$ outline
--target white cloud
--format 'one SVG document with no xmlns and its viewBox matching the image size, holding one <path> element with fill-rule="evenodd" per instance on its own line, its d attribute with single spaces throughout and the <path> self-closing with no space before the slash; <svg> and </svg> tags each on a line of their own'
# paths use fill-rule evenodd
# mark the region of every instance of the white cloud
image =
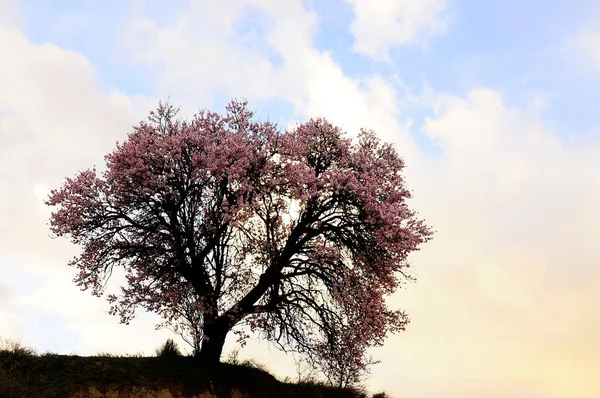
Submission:
<svg viewBox="0 0 600 398">
<path fill-rule="evenodd" d="M 317 28 L 315 15 L 304 9 L 300 0 L 281 3 L 257 0 L 228 4 L 213 17 L 211 2 L 192 2 L 189 10 L 180 13 L 173 26 L 163 27 L 143 17 L 131 23 L 123 32 L 130 59 L 146 66 L 161 66 L 157 73 L 158 87 L 161 92 L 176 95 L 190 109 L 210 101 L 215 92 L 226 92 L 232 96 L 248 98 L 254 105 L 265 99 L 280 98 L 292 104 L 295 115 L 303 120 L 308 117 L 325 116 L 354 134 L 361 127 L 373 128 L 407 148 L 407 157 L 416 156 L 418 151 L 407 129 L 395 123 L 399 105 L 394 87 L 378 75 L 357 79 L 349 78 L 327 52 L 320 52 L 311 46 Z M 282 66 L 271 61 L 268 54 L 249 45 L 234 29 L 235 23 L 244 17 L 243 9 L 259 13 L 269 22 L 264 28 L 266 41 L 271 52 L 282 58 Z M 280 120 L 283 126 L 296 121 Z M 211 40 L 204 39 L 210 30 Z"/>
<path fill-rule="evenodd" d="M 0 0 L 0 25 L 11 26 L 16 27 L 21 24 L 21 14 L 16 0 Z"/>
<path fill-rule="evenodd" d="M 46 226 L 40 223 L 46 216 L 40 206 L 41 195 L 58 185 L 66 175 L 84 167 L 89 167 L 95 164 L 101 165 L 104 153 L 114 146 L 115 141 L 124 139 L 137 117 L 155 105 L 155 101 L 141 97 L 130 98 L 116 91 L 105 94 L 98 89 L 93 68 L 82 55 L 63 50 L 52 44 L 33 45 L 16 29 L 0 25 L 0 47 L 10 49 L 11 55 L 2 61 L 0 78 L 0 140 L 3 144 L 0 148 L 0 206 L 6 210 L 1 213 L 0 232 L 7 237 L 0 242 L 0 248 L 5 253 L 18 253 L 29 252 L 25 248 L 54 246 L 48 240 Z M 34 212 L 24 211 L 25 208 L 34 208 Z"/>
<path fill-rule="evenodd" d="M 159 93 L 167 95 L 176 94 L 184 110 L 196 110 L 200 106 L 209 106 L 215 92 L 222 90 L 233 92 L 238 96 L 252 96 L 248 99 L 264 99 L 277 95 L 272 87 L 281 87 L 281 76 L 269 60 L 253 50 L 252 43 L 243 42 L 234 30 L 235 24 L 249 7 L 258 2 L 242 2 L 237 0 L 225 3 L 195 1 L 190 2 L 188 11 L 176 13 L 174 25 L 167 27 L 157 26 L 155 21 L 142 17 L 131 22 L 121 33 L 123 41 L 123 57 L 144 67 L 156 67 L 162 66 L 157 74 L 156 87 Z"/>
<path fill-rule="evenodd" d="M 600 31 L 591 29 L 583 32 L 574 40 L 574 48 L 576 49 L 598 74 L 600 74 Z"/>
<path fill-rule="evenodd" d="M 0 306 L 0 343 L 6 338 L 3 336 L 17 336 L 23 334 L 23 331 L 18 314 L 11 313 L 4 311 Z"/>
<path fill-rule="evenodd" d="M 0 302 L 2 302 L 8 300 L 12 294 L 10 287 L 6 285 L 0 285 Z"/>
<path fill-rule="evenodd" d="M 567 51 L 566 55 L 578 61 L 591 69 L 600 77 L 600 29 L 598 23 L 600 20 L 600 7 L 596 6 L 589 15 L 586 22 L 579 25 L 581 27 L 567 37 L 565 47 Z"/>
<path fill-rule="evenodd" d="M 591 373 L 600 366 L 600 347 L 595 336 L 599 329 L 600 297 L 596 285 L 600 275 L 595 264 L 600 255 L 597 228 L 600 223 L 600 183 L 596 177 L 600 172 L 600 142 L 590 142 L 586 147 L 567 147 L 540 118 L 535 102 L 527 109 L 508 108 L 498 93 L 488 89 L 474 89 L 465 98 L 438 95 L 435 105 L 435 116 L 426 121 L 423 130 L 439 144 L 442 153 L 439 158 L 428 158 L 411 181 L 419 197 L 418 208 L 437 230 L 436 237 L 413 258 L 420 281 L 395 298 L 411 313 L 414 321 L 405 333 L 392 337 L 386 346 L 387 361 L 399 363 L 395 367 L 397 384 L 415 383 L 414 389 L 396 392 L 426 396 L 478 396 L 523 396 L 524 379 L 532 392 L 548 397 L 593 396 L 600 386 Z M 433 379 L 437 380 L 438 390 L 428 392 L 422 385 Z M 392 375 L 382 373 L 374 378 L 380 383 Z M 471 389 L 469 393 L 463 395 L 465 386 Z"/>
<path fill-rule="evenodd" d="M 425 40 L 433 35 L 443 32 L 447 27 L 449 18 L 447 10 L 447 0 L 423 0 L 419 1 L 407 0 L 382 0 L 378 1 L 362 0 L 347 0 L 354 6 L 355 18 L 351 26 L 351 31 L 354 36 L 354 50 L 360 53 L 378 60 L 389 60 L 388 51 L 391 47 L 398 45 L 417 44 L 423 44 Z"/>
<path fill-rule="evenodd" d="M 11 56 L 4 58 L 0 68 L 0 188 L 0 252 L 2 256 L 0 270 L 5 280 L 14 281 L 10 295 L 2 299 L 0 307 L 1 334 L 31 341 L 33 331 L 23 330 L 19 325 L 29 316 L 54 316 L 76 325 L 78 332 L 92 321 L 107 335 L 115 328 L 116 319 L 105 314 L 107 304 L 79 291 L 70 281 L 75 272 L 65 265 L 78 250 L 63 240 L 50 240 L 47 223 L 50 209 L 42 203 L 49 189 L 58 187 L 66 177 L 95 164 L 102 166 L 102 156 L 114 146 L 116 139 L 123 140 L 130 128 L 156 104 L 157 100 L 138 96 L 129 97 L 117 91 L 104 93 L 99 90 L 94 69 L 82 55 L 62 49 L 52 44 L 35 45 L 28 41 L 18 29 L 0 24 L 0 47 L 10 52 Z M 31 294 L 27 286 L 41 278 L 45 287 Z"/>
</svg>

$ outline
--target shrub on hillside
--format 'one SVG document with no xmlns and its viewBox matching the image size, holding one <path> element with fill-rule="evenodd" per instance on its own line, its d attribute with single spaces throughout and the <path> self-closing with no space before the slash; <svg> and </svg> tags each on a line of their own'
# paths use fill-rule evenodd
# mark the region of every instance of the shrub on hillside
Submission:
<svg viewBox="0 0 600 398">
<path fill-rule="evenodd" d="M 172 339 L 168 339 L 163 346 L 159 347 L 156 351 L 156 355 L 159 357 L 177 357 L 182 356 L 182 355 L 178 348 L 176 344 Z"/>
<path fill-rule="evenodd" d="M 387 393 L 383 392 L 380 392 L 373 395 L 372 398 L 390 398 L 390 397 Z"/>
</svg>

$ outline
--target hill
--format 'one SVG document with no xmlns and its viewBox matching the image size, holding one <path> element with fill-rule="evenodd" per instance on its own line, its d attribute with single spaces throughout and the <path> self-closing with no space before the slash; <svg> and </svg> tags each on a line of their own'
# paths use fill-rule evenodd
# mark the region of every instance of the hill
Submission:
<svg viewBox="0 0 600 398">
<path fill-rule="evenodd" d="M 249 361 L 241 364 L 223 363 L 216 366 L 205 366 L 192 357 L 179 355 L 175 352 L 162 352 L 158 357 L 101 355 L 93 356 L 63 355 L 48 353 L 39 355 L 32 349 L 14 345 L 0 350 L 0 397 L 7 398 L 99 398 L 103 397 L 118 398 L 268 398 L 272 397 L 291 398 L 366 398 L 366 394 L 358 390 L 337 388 L 314 382 L 293 383 L 279 380 L 271 374 Z M 375 394 L 381 398 L 385 395 Z"/>
</svg>

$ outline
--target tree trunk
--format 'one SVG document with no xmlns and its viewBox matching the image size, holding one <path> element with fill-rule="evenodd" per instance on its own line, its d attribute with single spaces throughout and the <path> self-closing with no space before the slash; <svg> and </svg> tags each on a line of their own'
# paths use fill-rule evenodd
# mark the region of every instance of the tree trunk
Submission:
<svg viewBox="0 0 600 398">
<path fill-rule="evenodd" d="M 229 332 L 229 328 L 222 324 L 216 324 L 205 327 L 204 336 L 200 350 L 197 355 L 198 359 L 206 363 L 219 363 L 227 333 Z"/>
</svg>

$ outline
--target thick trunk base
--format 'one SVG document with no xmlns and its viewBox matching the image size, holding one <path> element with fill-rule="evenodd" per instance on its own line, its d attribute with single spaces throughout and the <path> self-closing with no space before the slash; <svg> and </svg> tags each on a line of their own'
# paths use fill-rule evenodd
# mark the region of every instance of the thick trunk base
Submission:
<svg viewBox="0 0 600 398">
<path fill-rule="evenodd" d="M 222 354 L 223 348 L 228 330 L 224 328 L 206 328 L 204 338 L 199 352 L 196 353 L 195 357 L 199 360 L 206 363 L 213 364 L 219 363 Z"/>
</svg>

